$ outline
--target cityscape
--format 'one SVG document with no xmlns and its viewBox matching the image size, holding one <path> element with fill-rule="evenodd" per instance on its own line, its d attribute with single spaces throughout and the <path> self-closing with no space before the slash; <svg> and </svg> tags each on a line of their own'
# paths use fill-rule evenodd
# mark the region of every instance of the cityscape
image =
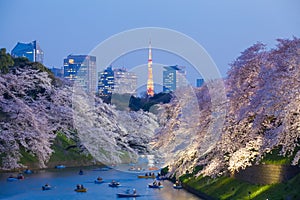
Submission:
<svg viewBox="0 0 300 200">
<path fill-rule="evenodd" d="M 108 66 L 104 71 L 98 72 L 97 71 L 96 57 L 91 55 L 68 55 L 63 61 L 63 68 L 50 68 L 54 75 L 74 82 L 74 81 L 78 82 L 83 89 L 88 92 L 98 93 L 101 96 L 111 95 L 112 93 L 121 94 L 130 94 L 136 96 L 138 95 L 137 81 L 138 75 L 133 72 L 128 71 L 125 67 L 120 68 L 116 67 Z M 188 81 L 186 75 L 186 71 L 184 66 L 164 66 L 163 75 L 163 88 L 162 92 L 170 92 L 174 91 L 178 88 L 188 86 Z M 11 52 L 12 57 L 25 57 L 32 62 L 39 62 L 43 65 L 44 53 L 39 44 L 36 40 L 28 43 L 24 43 L 18 42 Z M 147 91 L 147 95 L 152 96 L 154 95 L 154 87 L 152 69 L 152 58 L 151 47 L 149 44 L 148 74 Z M 203 78 L 196 79 L 196 87 L 201 87 L 204 82 Z"/>
<path fill-rule="evenodd" d="M 24 1 L 2 0 L 0 4 L 1 17 L 0 36 L 0 182 L 1 188 L 0 199 L 46 199 L 84 199 L 197 200 L 226 199 L 239 200 L 300 200 L 300 53 L 299 2 L 294 0 L 280 1 L 263 0 L 229 1 L 223 2 L 215 0 L 209 1 L 122 1 L 118 0 L 104 1 L 41 1 L 33 0 Z"/>
</svg>

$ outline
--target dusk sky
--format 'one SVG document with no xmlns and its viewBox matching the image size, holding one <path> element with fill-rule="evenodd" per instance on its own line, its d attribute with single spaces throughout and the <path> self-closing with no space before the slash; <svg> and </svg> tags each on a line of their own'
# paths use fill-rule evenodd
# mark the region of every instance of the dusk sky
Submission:
<svg viewBox="0 0 300 200">
<path fill-rule="evenodd" d="M 62 67 L 64 58 L 70 54 L 87 54 L 102 41 L 113 35 L 130 29 L 146 27 L 161 27 L 175 30 L 187 35 L 195 40 L 206 49 L 218 67 L 224 78 L 229 68 L 228 63 L 232 62 L 243 50 L 258 41 L 265 43 L 270 47 L 274 46 L 277 38 L 292 38 L 292 36 L 300 37 L 300 1 L 294 0 L 258 0 L 240 1 L 236 0 L 222 1 L 177 1 L 171 0 L 163 1 L 159 0 L 145 1 L 136 0 L 132 1 L 91 1 L 75 0 L 69 1 L 53 0 L 49 1 L 27 0 L 0 0 L 0 7 L 0 47 L 6 47 L 9 53 L 17 42 L 30 42 L 37 39 L 45 53 L 44 64 L 49 67 Z M 123 61 L 125 66 L 130 68 L 132 56 L 127 60 Z M 175 64 L 171 61 L 159 61 L 154 58 L 152 62 L 168 62 Z M 133 64 L 146 64 L 148 55 L 145 55 L 145 63 L 137 63 Z"/>
</svg>

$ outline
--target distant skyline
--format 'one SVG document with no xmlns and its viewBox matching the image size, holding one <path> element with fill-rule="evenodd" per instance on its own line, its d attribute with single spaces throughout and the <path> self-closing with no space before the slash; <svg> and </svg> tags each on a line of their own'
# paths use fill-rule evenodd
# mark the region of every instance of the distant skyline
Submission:
<svg viewBox="0 0 300 200">
<path fill-rule="evenodd" d="M 12 0 L 1 0 L 0 5 L 0 48 L 5 47 L 9 53 L 18 42 L 30 42 L 37 39 L 44 53 L 44 64 L 48 67 L 62 67 L 64 58 L 71 54 L 88 54 L 100 43 L 109 37 L 120 32 L 135 28 L 150 27 L 161 27 L 175 30 L 187 35 L 195 40 L 206 49 L 218 67 L 224 78 L 229 68 L 228 63 L 232 62 L 246 48 L 259 41 L 265 43 L 271 48 L 276 44 L 276 38 L 292 38 L 292 36 L 300 37 L 300 2 L 296 0 L 279 1 L 263 0 L 240 1 L 236 0 L 226 1 L 173 1 L 169 0 L 163 1 L 156 0 L 150 1 L 123 1 L 119 0 L 105 1 L 61 1 L 57 0 L 49 1 L 28 0 L 24 1 Z M 138 65 L 147 64 L 147 54 L 142 58 L 123 59 L 122 63 L 125 67 L 130 68 Z M 153 63 L 174 64 L 180 64 L 167 59 L 157 55 L 153 55 Z"/>
</svg>

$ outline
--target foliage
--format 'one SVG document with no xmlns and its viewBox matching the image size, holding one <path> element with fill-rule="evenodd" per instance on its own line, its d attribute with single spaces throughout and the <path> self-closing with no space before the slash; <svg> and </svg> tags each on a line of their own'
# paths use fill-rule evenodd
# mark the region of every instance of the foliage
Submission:
<svg viewBox="0 0 300 200">
<path fill-rule="evenodd" d="M 167 175 L 169 171 L 169 167 L 167 166 L 163 168 L 162 168 L 160 173 L 162 176 Z"/>
<path fill-rule="evenodd" d="M 7 53 L 6 54 L 6 50 L 5 48 L 1 48 L 0 51 L 0 72 L 3 73 L 8 73 L 9 70 L 9 66 L 10 67 L 14 65 L 14 62 L 11 56 Z"/>
<path fill-rule="evenodd" d="M 127 111 L 116 111 L 114 106 L 108 105 L 104 103 L 97 97 L 91 97 L 83 95 L 80 102 L 75 102 L 81 98 L 74 98 L 74 92 L 72 87 L 68 84 L 59 84 L 53 79 L 52 74 L 42 65 L 38 63 L 33 63 L 23 58 L 15 58 L 15 66 L 10 68 L 9 73 L 0 75 L 0 141 L 1 169 L 8 170 L 20 168 L 34 160 L 29 156 L 33 156 L 37 163 L 38 167 L 44 168 L 47 165 L 62 159 L 67 155 L 71 158 L 82 158 L 81 151 L 85 150 L 84 156 L 88 156 L 88 160 L 92 159 L 86 151 L 87 146 L 89 145 L 83 136 L 87 136 L 87 138 L 96 138 L 97 145 L 104 147 L 106 152 L 113 152 L 114 148 L 120 149 L 120 152 L 130 152 L 130 155 L 139 152 L 149 152 L 148 144 L 157 126 L 154 115 L 141 112 L 132 113 Z M 85 101 L 90 99 L 95 100 L 96 104 L 96 109 L 89 109 Z M 91 115 L 90 111 L 95 118 L 90 119 L 84 114 Z M 121 158 L 127 158 L 125 153 L 121 153 Z M 73 124 L 75 119 L 80 120 L 80 123 Z M 80 148 L 71 147 L 72 145 L 79 146 Z M 95 159 L 101 160 L 101 155 Z M 93 148 L 88 149 L 93 153 Z M 70 148 L 66 150 L 66 145 Z M 94 128 L 91 124 L 95 124 Z"/>
<path fill-rule="evenodd" d="M 144 96 L 146 97 L 136 97 L 129 94 L 115 94 L 103 96 L 99 97 L 106 103 L 112 104 L 116 106 L 116 109 L 121 110 L 126 110 L 130 109 L 132 111 L 139 111 L 140 109 L 144 111 L 150 111 L 151 107 L 157 104 L 161 104 L 169 103 L 172 97 L 172 93 L 161 93 L 163 92 L 156 94 L 155 93 L 153 97 Z"/>
<path fill-rule="evenodd" d="M 280 39 L 276 48 L 267 50 L 265 45 L 261 43 L 256 43 L 244 51 L 232 64 L 227 78 L 224 82 L 227 99 L 221 99 L 213 103 L 211 96 L 220 92 L 217 81 L 208 82 L 200 89 L 180 91 L 176 91 L 171 102 L 160 106 L 158 117 L 160 125 L 156 147 L 160 151 L 165 153 L 171 173 L 182 175 L 187 171 L 191 172 L 195 166 L 201 165 L 205 166 L 197 175 L 203 175 L 215 177 L 232 173 L 252 165 L 261 163 L 262 159 L 274 149 L 281 147 L 279 151 L 274 151 L 272 155 L 279 159 L 273 161 L 279 163 L 290 163 L 294 165 L 299 165 L 300 155 L 299 147 L 300 133 L 300 45 L 300 38 Z M 222 117 L 225 112 L 225 119 L 223 124 L 217 124 L 218 120 Z"/>
</svg>

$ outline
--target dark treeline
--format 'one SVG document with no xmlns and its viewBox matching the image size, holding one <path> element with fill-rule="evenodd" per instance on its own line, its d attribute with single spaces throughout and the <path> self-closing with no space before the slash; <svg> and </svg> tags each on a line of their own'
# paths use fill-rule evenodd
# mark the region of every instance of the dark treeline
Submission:
<svg viewBox="0 0 300 200">
<path fill-rule="evenodd" d="M 132 95 L 128 94 L 114 94 L 105 96 L 101 96 L 102 100 L 106 103 L 115 105 L 117 109 L 124 110 L 139 111 L 137 110 L 149 111 L 152 106 L 158 104 L 160 104 L 169 103 L 172 97 L 172 93 L 165 93 L 161 92 L 161 93 L 156 94 L 152 97 L 146 96 L 146 95 L 142 97 L 136 97 Z"/>
</svg>

